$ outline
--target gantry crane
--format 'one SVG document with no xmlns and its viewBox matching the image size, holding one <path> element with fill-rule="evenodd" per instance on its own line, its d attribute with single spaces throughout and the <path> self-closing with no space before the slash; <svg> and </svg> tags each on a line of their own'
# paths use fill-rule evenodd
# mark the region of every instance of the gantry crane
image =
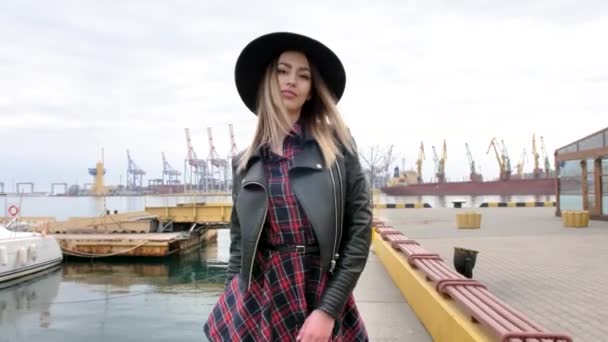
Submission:
<svg viewBox="0 0 608 342">
<path fill-rule="evenodd" d="M 130 156 L 130 152 L 127 148 L 128 165 L 127 174 L 127 190 L 135 190 L 137 191 L 142 189 L 142 185 L 143 177 L 146 173 L 143 169 L 139 168 Z"/>
<path fill-rule="evenodd" d="M 181 177 L 181 172 L 178 171 L 171 166 L 166 159 L 165 154 L 163 151 L 162 153 L 163 169 L 162 180 L 162 184 L 175 185 L 180 184 L 179 177 L 180 175 Z"/>
<path fill-rule="evenodd" d="M 185 128 L 185 132 L 187 145 L 187 154 L 186 158 L 184 162 L 184 185 L 186 188 L 189 184 L 192 190 L 193 187 L 198 190 L 201 182 L 203 181 L 206 168 L 206 161 L 203 159 L 198 159 L 197 155 L 193 147 L 191 142 L 190 131 L 188 128 Z"/>
<path fill-rule="evenodd" d="M 499 179 L 505 181 L 509 179 L 511 174 L 510 163 L 506 154 L 504 143 L 504 141 L 502 145 L 502 150 L 498 144 L 495 137 L 494 139 L 493 137 L 486 153 L 487 155 L 493 147 L 496 157 L 497 161 L 499 165 L 500 174 L 499 175 Z M 499 149 L 502 151 L 499 153 Z"/>
<path fill-rule="evenodd" d="M 547 178 L 551 177 L 550 176 L 551 167 L 548 155 L 546 149 L 543 137 L 541 135 L 540 139 L 541 143 L 541 148 L 543 156 L 545 171 L 545 177 Z"/>
<path fill-rule="evenodd" d="M 234 133 L 233 126 L 232 124 L 229 124 L 230 139 L 231 145 L 230 156 L 231 158 L 235 157 L 238 153 L 238 149 L 237 147 Z"/>
<path fill-rule="evenodd" d="M 476 169 L 475 162 L 470 151 L 468 143 L 465 143 L 467 154 L 467 156 L 470 168 L 470 181 L 475 182 L 479 182 L 483 181 L 483 179 L 482 175 L 476 172 Z"/>
<path fill-rule="evenodd" d="M 543 172 L 542 168 L 540 168 L 539 157 L 540 156 L 537 149 L 535 136 L 533 133 L 532 142 L 532 154 L 534 162 L 534 166 L 533 173 L 535 179 L 536 179 L 540 178 Z"/>
<path fill-rule="evenodd" d="M 521 155 L 518 163 L 516 166 L 517 178 L 520 179 L 524 179 L 523 170 L 525 164 L 528 160 L 527 155 L 525 148 L 524 148 Z"/>
<path fill-rule="evenodd" d="M 209 167 L 210 173 L 208 177 L 210 182 L 206 187 L 206 191 L 220 190 L 227 190 L 223 187 L 225 187 L 227 183 L 227 166 L 228 164 L 226 159 L 220 158 L 216 150 L 213 140 L 212 131 L 211 127 L 207 128 L 209 147 L 209 151 L 208 160 L 210 168 Z"/>
<path fill-rule="evenodd" d="M 423 183 L 422 174 L 422 165 L 423 161 L 425 158 L 424 147 L 423 142 L 421 142 L 418 157 L 416 161 L 417 173 L 417 180 L 419 184 Z"/>
</svg>

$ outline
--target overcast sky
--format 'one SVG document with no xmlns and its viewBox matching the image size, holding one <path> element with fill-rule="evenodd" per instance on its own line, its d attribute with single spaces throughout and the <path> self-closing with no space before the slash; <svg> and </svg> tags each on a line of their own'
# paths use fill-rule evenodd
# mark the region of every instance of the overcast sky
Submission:
<svg viewBox="0 0 608 342">
<path fill-rule="evenodd" d="M 138 165 L 147 171 L 146 178 L 161 178 L 161 152 L 165 152 L 170 163 L 182 171 L 186 152 L 184 128 L 189 127 L 198 157 L 205 157 L 209 151 L 206 129 L 212 127 L 218 152 L 226 156 L 230 149 L 228 123 L 234 124 L 238 148 L 244 148 L 252 136 L 256 119 L 241 102 L 234 86 L 233 67 L 240 50 L 253 38 L 272 31 L 293 31 L 317 38 L 333 49 L 342 60 L 347 72 L 346 92 L 339 106 L 360 147 L 394 144 L 400 162 L 404 157 L 407 169 L 413 167 L 422 140 L 428 153 L 424 166 L 424 177 L 430 179 L 433 169 L 431 145 L 439 148 L 447 138 L 448 156 L 446 168 L 448 179 L 461 179 L 469 174 L 464 142 L 468 142 L 485 178 L 495 178 L 499 169 L 494 157 L 485 153 L 492 138 L 504 139 L 514 166 L 524 147 L 530 152 L 532 134 L 544 137 L 550 155 L 559 147 L 608 126 L 608 2 L 600 0 L 431 1 L 177 1 L 0 1 L 0 179 L 11 192 L 14 182 L 36 181 L 37 190 L 48 190 L 51 182 L 91 183 L 87 170 L 100 158 L 104 147 L 108 184 L 125 181 L 128 148 Z"/>
</svg>

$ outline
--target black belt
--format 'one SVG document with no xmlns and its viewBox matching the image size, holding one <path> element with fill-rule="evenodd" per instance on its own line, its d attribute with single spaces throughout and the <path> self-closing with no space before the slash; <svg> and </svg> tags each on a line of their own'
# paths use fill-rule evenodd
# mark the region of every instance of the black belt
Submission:
<svg viewBox="0 0 608 342">
<path fill-rule="evenodd" d="M 320 251 L 319 246 L 315 245 L 289 245 L 273 246 L 267 245 L 263 248 L 271 251 L 286 252 L 292 252 L 296 253 L 300 255 L 319 255 Z"/>
</svg>

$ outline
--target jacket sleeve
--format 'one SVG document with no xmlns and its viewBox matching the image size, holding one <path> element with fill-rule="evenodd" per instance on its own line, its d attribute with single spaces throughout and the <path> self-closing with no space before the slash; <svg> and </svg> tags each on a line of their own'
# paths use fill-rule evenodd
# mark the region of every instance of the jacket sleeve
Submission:
<svg viewBox="0 0 608 342">
<path fill-rule="evenodd" d="M 319 308 L 336 319 L 339 317 L 349 296 L 352 292 L 366 264 L 369 253 L 371 241 L 371 232 L 372 214 L 370 204 L 370 190 L 365 176 L 361 167 L 357 153 L 350 154 L 345 152 L 344 157 L 346 180 L 346 187 L 343 230 L 339 251 L 339 257 L 333 274 L 322 297 Z"/>
<path fill-rule="evenodd" d="M 241 266 L 241 233 L 239 220 L 237 215 L 236 206 L 237 199 L 240 186 L 240 177 L 237 171 L 238 156 L 233 158 L 232 163 L 232 175 L 233 179 L 232 190 L 232 206 L 230 224 L 230 236 L 231 240 L 230 245 L 230 255 L 227 270 L 227 275 L 225 285 L 228 285 L 232 278 L 240 272 Z"/>
</svg>

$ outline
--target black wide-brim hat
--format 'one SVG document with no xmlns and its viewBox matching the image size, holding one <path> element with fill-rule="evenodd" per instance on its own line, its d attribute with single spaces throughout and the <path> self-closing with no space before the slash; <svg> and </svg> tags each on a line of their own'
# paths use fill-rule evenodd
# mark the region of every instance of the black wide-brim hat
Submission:
<svg viewBox="0 0 608 342">
<path fill-rule="evenodd" d="M 344 68 L 340 60 L 334 52 L 319 41 L 303 35 L 287 32 L 275 32 L 258 37 L 249 43 L 242 51 L 237 60 L 235 68 L 235 80 L 237 89 L 241 98 L 245 104 L 252 112 L 256 113 L 257 92 L 268 64 L 276 58 L 283 52 L 293 50 L 304 53 L 312 64 L 314 64 L 328 88 L 334 95 L 336 102 L 342 97 L 345 87 L 346 77 Z"/>
</svg>

